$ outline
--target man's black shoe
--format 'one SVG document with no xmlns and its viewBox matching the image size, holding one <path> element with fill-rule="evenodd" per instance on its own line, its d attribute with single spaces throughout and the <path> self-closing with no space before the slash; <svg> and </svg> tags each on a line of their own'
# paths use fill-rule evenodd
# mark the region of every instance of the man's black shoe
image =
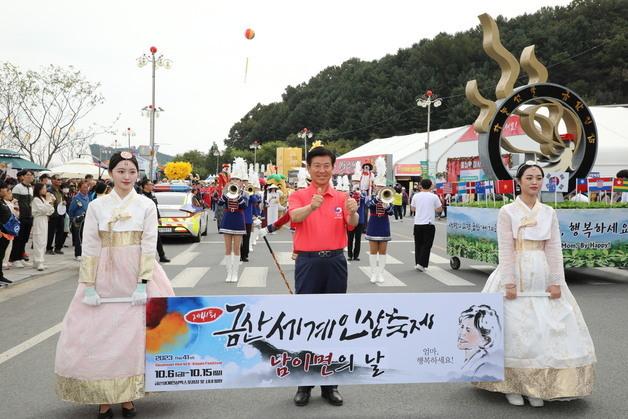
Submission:
<svg viewBox="0 0 628 419">
<path fill-rule="evenodd" d="M 52 250 L 46 250 L 46 255 L 54 255 L 54 251 Z"/>
<path fill-rule="evenodd" d="M 339 406 L 343 405 L 343 401 L 342 397 L 339 392 L 336 388 L 332 388 L 334 389 L 324 390 L 322 392 L 322 397 L 328 401 L 331 404 L 335 406 Z"/>
<path fill-rule="evenodd" d="M 249 262 L 249 259 L 247 258 L 241 258 L 240 260 L 243 262 Z"/>
<path fill-rule="evenodd" d="M 159 259 L 160 263 L 168 263 L 172 261 L 166 257 L 162 257 Z"/>
<path fill-rule="evenodd" d="M 360 261 L 359 257 L 354 257 L 353 260 L 356 261 Z"/>
<path fill-rule="evenodd" d="M 65 253 L 61 250 L 56 250 L 55 249 L 54 254 L 60 255 L 62 255 Z"/>
<path fill-rule="evenodd" d="M 6 278 L 2 277 L 0 277 L 0 281 L 1 283 L 10 284 L 14 282 Z"/>
<path fill-rule="evenodd" d="M 308 404 L 310 399 L 311 390 L 310 388 L 304 389 L 299 387 L 294 397 L 294 401 L 295 405 L 300 406 L 304 406 Z"/>
</svg>

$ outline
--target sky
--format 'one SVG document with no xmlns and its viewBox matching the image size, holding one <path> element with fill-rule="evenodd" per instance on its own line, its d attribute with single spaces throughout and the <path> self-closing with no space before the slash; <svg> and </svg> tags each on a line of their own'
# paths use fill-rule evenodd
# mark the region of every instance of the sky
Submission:
<svg viewBox="0 0 628 419">
<path fill-rule="evenodd" d="M 163 1 L 129 0 L 89 1 L 81 0 L 5 0 L 0 18 L 3 36 L 0 61 L 13 63 L 24 69 L 37 69 L 50 64 L 76 67 L 91 81 L 100 83 L 105 102 L 88 115 L 82 123 L 86 126 L 93 122 L 107 126 L 120 115 L 114 129 L 116 135 L 102 134 L 94 140 L 102 145 L 127 144 L 126 129 L 130 127 L 136 134 L 131 140 L 133 145 L 149 144 L 149 120 L 140 112 L 151 100 L 151 66 L 139 68 L 135 60 L 154 46 L 173 64 L 171 69 L 158 69 L 156 77 L 156 104 L 165 110 L 156 121 L 155 141 L 161 151 L 172 155 L 194 149 L 206 151 L 214 141 L 221 146 L 232 125 L 257 103 L 267 104 L 278 101 L 288 85 L 294 86 L 307 81 L 325 68 L 355 57 L 365 60 L 377 59 L 442 32 L 453 33 L 469 29 L 479 24 L 477 15 L 485 12 L 510 18 L 526 13 L 532 13 L 544 6 L 567 5 L 568 0 L 531 0 L 508 2 L 503 0 L 447 1 L 390 0 L 386 1 L 328 0 L 307 1 L 295 0 L 238 1 L 208 0 Z M 243 34 L 248 27 L 256 32 L 254 40 L 247 40 Z M 417 94 L 429 88 L 417 80 Z M 246 83 L 244 75 L 247 57 L 249 62 Z"/>
</svg>

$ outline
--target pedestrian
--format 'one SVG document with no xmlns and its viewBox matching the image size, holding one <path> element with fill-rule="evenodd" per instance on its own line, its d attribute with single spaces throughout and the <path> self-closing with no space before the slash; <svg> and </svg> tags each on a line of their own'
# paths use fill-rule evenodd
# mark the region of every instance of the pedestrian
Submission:
<svg viewBox="0 0 628 419">
<path fill-rule="evenodd" d="M 63 253 L 62 248 L 65 241 L 65 234 L 64 230 L 65 226 L 65 217 L 67 210 L 63 192 L 62 191 L 62 181 L 58 174 L 53 174 L 51 177 L 51 184 L 49 191 L 54 198 L 53 202 L 54 212 L 49 218 L 47 249 L 46 253 L 51 255 L 56 254 L 62 255 Z"/>
<path fill-rule="evenodd" d="M 513 203 L 503 206 L 498 213 L 497 229 L 499 265 L 486 282 L 483 292 L 505 294 L 504 311 L 504 349 L 505 381 L 475 383 L 479 388 L 504 394 L 510 405 L 524 405 L 524 395 L 533 407 L 542 407 L 545 401 L 566 400 L 583 397 L 591 394 L 595 377 L 594 364 L 596 360 L 593 343 L 579 307 L 565 281 L 560 230 L 555 210 L 549 206 L 540 203 L 538 197 L 544 178 L 543 169 L 532 160 L 519 166 L 515 177 L 522 191 Z M 537 296 L 546 293 L 550 296 Z"/>
<path fill-rule="evenodd" d="M 156 208 L 158 220 L 161 218 L 158 205 L 158 201 L 153 192 L 154 188 L 153 182 L 149 178 L 144 178 L 139 184 L 143 195 L 150 199 L 154 204 Z M 171 261 L 166 257 L 161 238 L 161 235 L 158 231 L 157 236 L 156 247 L 159 258 L 160 263 L 168 263 Z"/>
<path fill-rule="evenodd" d="M 7 187 L 6 192 L 1 200 L 3 202 L 7 205 L 14 217 L 19 221 L 19 204 L 17 200 L 13 198 L 12 191 L 8 182 L 4 183 Z M 10 234 L 9 243 L 6 249 L 4 258 L 2 260 L 2 266 L 7 269 L 11 267 L 12 265 L 9 260 L 15 237 Z"/>
<path fill-rule="evenodd" d="M 144 396 L 144 380 L 146 313 L 146 302 L 148 297 L 167 297 L 175 295 L 167 276 L 155 259 L 158 220 L 154 203 L 145 197 L 136 193 L 133 187 L 139 172 L 137 160 L 131 153 L 125 151 L 112 154 L 109 164 L 109 175 L 116 181 L 112 193 L 90 203 L 85 218 L 78 288 L 63 320 L 55 358 L 56 390 L 62 400 L 76 403 L 98 405 L 98 418 L 113 418 L 112 404 L 122 403 L 122 417 L 132 417 L 137 413 L 133 401 Z M 102 298 L 131 296 L 131 303 L 103 303 Z"/>
<path fill-rule="evenodd" d="M 348 230 L 348 242 L 347 246 L 348 252 L 348 260 L 360 261 L 361 239 L 364 229 L 366 217 L 366 194 L 361 192 L 359 182 L 353 185 L 354 188 L 352 197 L 358 204 L 358 209 L 359 221 L 357 226 L 352 230 Z"/>
<path fill-rule="evenodd" d="M 386 185 L 386 180 L 385 175 L 380 174 L 383 166 L 385 174 L 385 160 L 378 158 L 376 165 L 378 172 L 374 182 L 374 187 L 373 194 L 368 199 L 366 205 L 370 213 L 366 234 L 366 238 L 369 242 L 370 251 L 369 254 L 369 260 L 371 272 L 370 283 L 384 283 L 384 278 L 383 273 L 385 268 L 387 255 L 387 244 L 391 239 L 390 223 L 389 218 L 393 211 L 390 203 L 390 199 L 383 197 L 386 192 L 390 198 L 393 192 L 390 188 L 384 189 Z"/>
<path fill-rule="evenodd" d="M 277 184 L 270 184 L 267 189 L 267 202 L 266 200 L 267 208 L 267 224 L 273 224 L 279 217 L 279 211 L 286 209 L 280 205 L 280 199 L 282 192 L 278 190 Z"/>
<path fill-rule="evenodd" d="M 418 184 L 414 184 L 413 189 L 413 190 L 410 196 L 409 201 L 411 203 L 414 197 L 418 192 L 419 194 L 419 188 Z M 410 206 L 410 216 L 414 218 L 415 212 L 412 206 Z"/>
<path fill-rule="evenodd" d="M 14 199 L 17 199 L 19 206 L 19 212 L 20 230 L 18 235 L 13 241 L 13 246 L 9 261 L 14 267 L 22 268 L 29 264 L 24 261 L 25 248 L 30 236 L 33 223 L 32 211 L 31 207 L 33 196 L 33 190 L 32 185 L 34 178 L 33 170 L 23 170 L 17 173 L 19 183 L 14 186 L 12 190 Z"/>
<path fill-rule="evenodd" d="M 406 217 L 406 213 L 409 197 L 405 187 L 400 188 L 402 189 L 401 194 L 402 192 L 402 217 L 404 218 Z"/>
<path fill-rule="evenodd" d="M 442 212 L 439 217 L 439 219 L 446 218 L 447 216 L 447 210 L 448 204 L 447 200 L 443 194 L 439 194 L 441 195 L 437 195 L 441 203 L 442 211 Z"/>
<path fill-rule="evenodd" d="M 395 218 L 395 222 L 403 222 L 402 209 L 403 196 L 402 193 L 401 186 L 398 184 L 394 186 L 393 201 L 393 211 Z"/>
<path fill-rule="evenodd" d="M 90 182 L 87 180 L 81 180 L 78 185 L 78 193 L 73 197 L 68 210 L 68 214 L 70 218 L 71 229 L 75 260 L 81 261 L 82 249 L 81 245 L 82 239 L 85 215 L 90 202 L 89 191 Z"/>
<path fill-rule="evenodd" d="M 432 181 L 429 179 L 423 179 L 420 183 L 421 191 L 414 196 L 410 206 L 415 209 L 414 228 L 415 260 L 415 269 L 419 271 L 423 272 L 428 268 L 430 254 L 435 234 L 435 213 L 441 214 L 442 210 L 441 203 L 438 197 L 430 191 L 432 187 Z"/>
<path fill-rule="evenodd" d="M 12 218 L 12 212 L 10 207 L 6 203 L 8 188 L 5 182 L 0 180 L 0 261 L 5 260 L 5 254 L 9 245 L 14 238 L 13 234 L 4 228 L 5 224 Z M 13 282 L 4 276 L 3 268 L 0 264 L 0 286 L 5 286 Z"/>
<path fill-rule="evenodd" d="M 293 192 L 289 197 L 289 212 L 292 225 L 295 229 L 294 240 L 294 250 L 298 254 L 295 265 L 295 289 L 297 294 L 314 294 L 347 293 L 347 262 L 343 250 L 347 243 L 347 231 L 355 228 L 359 221 L 357 202 L 345 193 L 337 191 L 330 184 L 336 157 L 331 150 L 319 146 L 310 150 L 306 158 L 307 165 L 312 181 L 309 187 Z M 321 386 L 322 396 L 332 405 L 339 406 L 344 403 L 336 385 Z M 312 386 L 299 386 L 294 398 L 294 403 L 298 406 L 303 406 L 309 403 Z"/>
<path fill-rule="evenodd" d="M 32 202 L 33 227 L 32 230 L 33 260 L 34 268 L 41 272 L 45 269 L 44 260 L 48 235 L 49 218 L 54 211 L 51 201 L 51 197 L 48 193 L 45 183 L 35 183 L 33 190 L 34 198 Z"/>
<path fill-rule="evenodd" d="M 246 161 L 241 158 L 236 158 L 231 174 L 230 181 L 223 190 L 223 194 L 219 201 L 219 205 L 223 206 L 225 211 L 222 220 L 219 231 L 223 236 L 225 244 L 225 264 L 227 273 L 225 282 L 237 282 L 240 259 L 240 249 L 242 238 L 246 233 L 244 209 L 248 204 L 248 196 L 242 187 L 242 179 L 246 179 L 247 171 Z M 236 188 L 237 192 L 229 191 Z"/>
<path fill-rule="evenodd" d="M 107 193 L 107 184 L 103 181 L 98 181 L 94 187 L 93 189 L 94 195 L 94 197 L 90 200 L 92 201 L 97 198 L 104 197 Z"/>
</svg>

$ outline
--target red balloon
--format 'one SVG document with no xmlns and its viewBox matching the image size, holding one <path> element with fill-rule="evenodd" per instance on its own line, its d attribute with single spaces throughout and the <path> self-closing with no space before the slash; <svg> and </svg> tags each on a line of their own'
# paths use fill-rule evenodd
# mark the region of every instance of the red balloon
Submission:
<svg viewBox="0 0 628 419">
<path fill-rule="evenodd" d="M 150 48 L 150 52 L 153 54 L 155 54 L 157 52 L 157 48 L 155 46 L 151 46 Z"/>
<path fill-rule="evenodd" d="M 247 28 L 244 34 L 246 39 L 251 40 L 255 37 L 255 32 L 253 29 Z"/>
</svg>

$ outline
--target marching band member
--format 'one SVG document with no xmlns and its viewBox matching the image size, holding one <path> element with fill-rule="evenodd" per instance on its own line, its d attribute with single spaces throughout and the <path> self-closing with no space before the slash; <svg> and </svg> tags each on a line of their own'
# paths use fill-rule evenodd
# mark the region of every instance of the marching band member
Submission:
<svg viewBox="0 0 628 419">
<path fill-rule="evenodd" d="M 372 162 L 366 161 L 362 166 L 362 173 L 360 179 L 360 189 L 363 193 L 371 195 L 374 183 L 373 167 Z"/>
<path fill-rule="evenodd" d="M 240 261 L 240 248 L 242 236 L 246 235 L 246 230 L 244 209 L 248 204 L 248 195 L 243 191 L 242 184 L 242 179 L 246 179 L 247 175 L 246 162 L 243 158 L 236 158 L 232 167 L 231 182 L 223 188 L 223 193 L 219 201 L 219 205 L 224 206 L 225 210 L 220 228 L 219 233 L 224 235 L 225 247 L 225 263 L 227 274 L 225 282 L 238 282 L 238 272 Z"/>
<path fill-rule="evenodd" d="M 521 188 L 521 194 L 513 203 L 503 206 L 499 212 L 497 226 L 499 264 L 488 280 L 482 292 L 499 292 L 505 294 L 504 311 L 505 325 L 504 329 L 505 379 L 501 382 L 487 382 L 475 383 L 479 388 L 504 394 L 511 405 L 524 405 L 524 395 L 533 407 L 544 406 L 544 400 L 563 400 L 583 397 L 591 394 L 595 376 L 594 365 L 596 358 L 592 340 L 578 305 L 565 281 L 560 230 L 555 210 L 539 202 L 538 197 L 544 175 L 542 168 L 530 160 L 519 167 L 516 178 Z M 524 295 L 531 293 L 545 293 L 549 293 L 549 297 Z"/>
<path fill-rule="evenodd" d="M 348 252 L 348 260 L 360 261 L 359 256 L 361 248 L 361 238 L 364 231 L 366 206 L 365 204 L 366 198 L 366 194 L 361 192 L 360 188 L 361 170 L 360 162 L 356 162 L 356 166 L 352 180 L 352 197 L 358 204 L 359 223 L 354 230 L 348 232 L 348 242 L 347 246 Z"/>
<path fill-rule="evenodd" d="M 57 393 L 62 400 L 85 404 L 98 404 L 98 418 L 113 418 L 112 404 L 121 402 L 123 417 L 135 416 L 134 400 L 144 397 L 145 332 L 146 328 L 145 305 L 148 297 L 174 296 L 174 292 L 164 271 L 156 261 L 157 213 L 154 202 L 133 190 L 139 171 L 137 160 L 131 153 L 124 151 L 113 154 L 109 164 L 109 174 L 116 184 L 112 192 L 91 202 L 86 213 L 82 246 L 82 259 L 79 274 L 79 285 L 65 316 L 56 350 L 55 371 L 57 378 Z M 131 303 L 101 303 L 101 298 L 122 297 L 131 296 Z"/>
<path fill-rule="evenodd" d="M 248 198 L 248 204 L 244 209 L 246 234 L 243 237 L 240 252 L 240 261 L 244 262 L 248 262 L 249 253 L 252 249 L 251 238 L 253 222 L 253 218 L 259 216 L 258 195 L 255 193 L 257 174 L 254 169 L 252 163 L 249 168 L 248 179 L 243 185 L 248 189 L 250 189 L 250 194 L 247 190 Z"/>
<path fill-rule="evenodd" d="M 391 201 L 386 199 L 382 201 L 383 189 L 386 185 L 386 164 L 383 157 L 378 157 L 376 161 L 377 175 L 374 182 L 374 189 L 373 194 L 366 200 L 366 207 L 369 211 L 369 217 L 367 225 L 366 238 L 369 242 L 370 251 L 369 254 L 369 260 L 371 272 L 370 283 L 383 283 L 384 279 L 383 274 L 386 262 L 387 246 L 387 242 L 391 240 L 390 225 L 389 217 L 392 213 Z M 391 193 L 389 187 L 386 191 L 390 195 Z"/>
</svg>

